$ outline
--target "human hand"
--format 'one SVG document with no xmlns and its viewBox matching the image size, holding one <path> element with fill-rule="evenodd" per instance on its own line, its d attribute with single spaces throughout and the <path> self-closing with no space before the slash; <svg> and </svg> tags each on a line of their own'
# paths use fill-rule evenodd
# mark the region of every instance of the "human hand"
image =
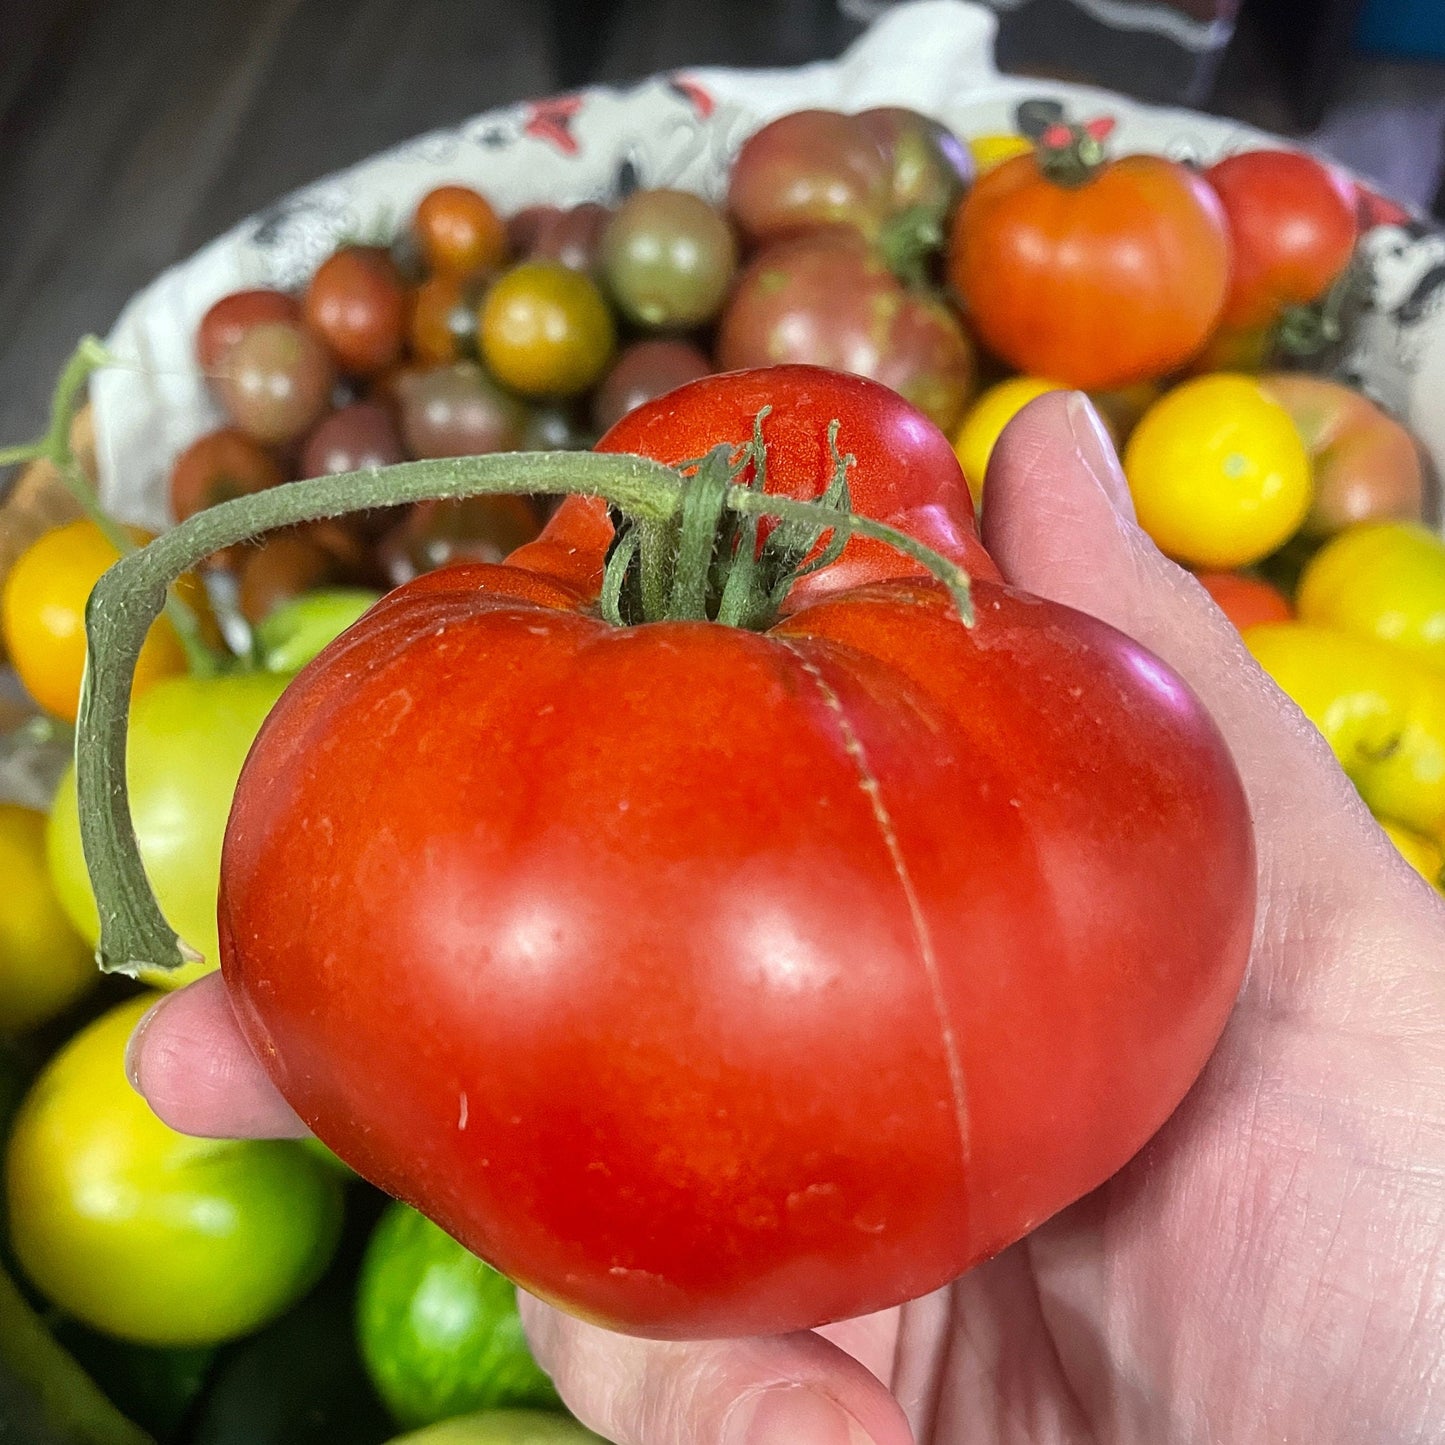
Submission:
<svg viewBox="0 0 1445 1445">
<path fill-rule="evenodd" d="M 1065 1442 L 1439 1441 L 1445 1428 L 1445 907 L 1395 854 L 1312 727 L 1270 683 L 1195 581 L 1160 555 L 1136 525 L 1114 454 L 1082 399 L 1055 393 L 1031 404 L 1001 439 L 988 481 L 985 541 L 1010 582 L 1108 620 L 1170 662 L 1207 704 L 1231 747 L 1253 807 L 1259 860 L 1259 912 L 1250 970 L 1228 1028 L 1197 1087 L 1142 1154 L 1100 1189 L 953 1285 L 900 1309 L 785 1338 L 676 1344 L 618 1336 L 522 1300 L 533 1348 L 575 1413 L 618 1445 L 976 1445 Z M 133 1078 L 161 1117 L 184 1131 L 218 1134 L 304 1133 L 241 1040 L 217 975 L 169 998 L 149 1017 L 132 1050 Z"/>
</svg>

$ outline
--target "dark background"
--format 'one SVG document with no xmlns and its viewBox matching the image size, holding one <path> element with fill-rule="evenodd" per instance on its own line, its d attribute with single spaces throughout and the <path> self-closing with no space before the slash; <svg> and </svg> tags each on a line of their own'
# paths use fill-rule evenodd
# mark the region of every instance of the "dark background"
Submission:
<svg viewBox="0 0 1445 1445">
<path fill-rule="evenodd" d="M 0 443 L 27 438 L 39 430 L 56 369 L 83 331 L 106 332 L 126 298 L 173 262 L 278 195 L 412 135 L 505 103 L 593 81 L 625 81 L 679 65 L 793 64 L 838 53 L 863 28 L 829 0 L 334 0 L 0 0 Z M 1340 60 L 1355 0 L 1247 0 L 1239 27 L 1208 97 L 1207 107 L 1273 129 L 1303 134 L 1417 202 L 1430 200 L 1445 122 L 1445 67 Z"/>
</svg>

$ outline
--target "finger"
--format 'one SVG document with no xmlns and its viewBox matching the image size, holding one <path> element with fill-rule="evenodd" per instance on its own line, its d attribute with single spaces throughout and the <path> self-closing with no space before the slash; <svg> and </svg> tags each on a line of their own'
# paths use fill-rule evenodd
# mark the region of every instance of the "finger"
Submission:
<svg viewBox="0 0 1445 1445">
<path fill-rule="evenodd" d="M 132 1084 L 163 1122 L 180 1132 L 208 1137 L 302 1138 L 309 1132 L 268 1078 L 240 1031 L 220 974 L 215 972 L 167 996 L 139 1021 L 127 1048 L 126 1065 Z"/>
<path fill-rule="evenodd" d="M 617 1445 L 912 1445 L 912 1436 L 902 1410 L 882 1383 L 861 1362 L 816 1333 L 806 1332 L 768 1338 L 677 1343 L 626 1337 L 577 1320 L 521 1293 L 522 1315 L 534 1352 L 571 1410 L 588 1426 Z"/>
<path fill-rule="evenodd" d="M 1032 402 L 1005 430 L 991 460 L 985 490 L 984 527 L 986 544 L 1012 584 L 1102 618 L 1155 652 L 1188 682 L 1219 725 L 1240 770 L 1260 830 L 1262 847 L 1297 864 L 1320 852 L 1320 838 L 1352 834 L 1373 848 L 1376 828 L 1318 732 L 1257 665 L 1235 629 L 1192 575 L 1162 555 L 1136 522 L 1122 470 L 1092 405 L 1078 393 L 1054 393 Z"/>
</svg>

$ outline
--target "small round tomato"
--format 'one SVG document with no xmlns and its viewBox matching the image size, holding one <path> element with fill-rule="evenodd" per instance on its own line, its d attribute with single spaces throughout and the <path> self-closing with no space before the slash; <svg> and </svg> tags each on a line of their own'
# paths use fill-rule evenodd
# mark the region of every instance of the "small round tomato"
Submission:
<svg viewBox="0 0 1445 1445">
<path fill-rule="evenodd" d="M 596 273 L 601 238 L 611 215 L 610 208 L 596 202 L 585 202 L 567 209 L 546 205 L 525 208 L 512 217 L 508 227 L 512 250 L 523 259 L 555 261 L 572 270 L 591 275 Z"/>
<path fill-rule="evenodd" d="M 126 1080 L 124 1056 L 132 1029 L 157 996 L 152 993 L 120 1004 L 76 1035 L 46 1066 L 18 1113 L 8 1147 L 6 1177 L 11 1246 L 26 1275 L 54 1304 L 97 1330 L 150 1345 L 202 1345 L 228 1340 L 257 1328 L 294 1303 L 317 1280 L 334 1251 L 341 1225 L 341 1186 L 336 1175 L 293 1141 L 216 1141 L 180 1135 L 161 1122 Z"/>
<path fill-rule="evenodd" d="M 729 223 L 717 209 L 694 193 L 675 190 L 636 190 L 613 214 L 602 236 L 600 256 L 602 276 L 622 315 L 643 327 L 685 329 L 710 321 L 720 309 L 737 267 L 738 249 Z"/>
<path fill-rule="evenodd" d="M 395 587 L 420 574 L 463 561 L 500 563 L 515 550 L 536 537 L 541 527 L 535 504 L 525 496 L 495 495 L 453 500 L 421 502 L 412 508 L 405 520 L 381 541 L 378 552 L 388 581 Z"/>
<path fill-rule="evenodd" d="M 0 626 L 11 665 L 34 700 L 50 714 L 71 722 L 76 718 L 86 651 L 85 606 L 95 583 L 120 555 L 92 520 L 79 519 L 44 534 L 19 557 L 0 592 Z M 163 616 L 154 624 L 140 653 L 131 696 L 139 696 L 163 678 L 186 671 L 186 655 L 170 621 Z M 151 535 L 136 527 L 123 529 L 138 546 L 152 539 Z"/>
<path fill-rule="evenodd" d="M 131 808 L 142 858 L 165 915 L 183 939 L 202 954 L 202 962 L 148 981 L 174 987 L 214 968 L 218 961 L 216 906 L 222 837 L 241 765 L 259 727 L 290 679 L 263 672 L 230 674 L 215 678 L 174 677 L 157 684 L 133 705 L 127 763 Z M 47 860 L 57 896 L 73 924 L 93 946 L 99 936 L 98 915 L 81 846 L 73 765 L 62 778 L 51 811 L 47 834 Z"/>
<path fill-rule="evenodd" d="M 1219 374 L 1187 382 L 1163 396 L 1140 420 L 1124 452 L 1124 466 L 1140 523 L 1164 552 L 1187 564 L 1212 569 L 1229 569 L 1249 565 L 1276 549 L 1298 530 L 1311 504 L 1312 484 L 1308 455 L 1288 413 L 1247 376 Z"/>
<path fill-rule="evenodd" d="M 503 274 L 488 291 L 480 311 L 480 352 L 490 371 L 501 383 L 526 396 L 571 396 L 588 389 L 604 374 L 615 344 L 612 316 L 597 286 L 587 277 L 557 262 L 526 261 Z"/>
<path fill-rule="evenodd" d="M 461 277 L 498 265 L 505 259 L 507 248 L 506 226 L 486 198 L 470 187 L 452 184 L 435 188 L 422 198 L 415 212 L 412 227 L 423 257 L 430 271 Z"/>
<path fill-rule="evenodd" d="M 396 424 L 387 408 L 374 403 L 360 402 L 339 409 L 323 419 L 307 438 L 301 454 L 299 475 L 306 478 L 388 466 L 403 460 L 405 455 Z"/>
<path fill-rule="evenodd" d="M 223 428 L 200 437 L 179 455 L 172 470 L 169 491 L 172 516 L 178 522 L 221 502 L 279 485 L 285 478 L 274 457 L 250 436 L 236 428 Z"/>
<path fill-rule="evenodd" d="M 1341 531 L 1316 552 L 1303 569 L 1296 601 L 1302 620 L 1365 637 L 1374 637 L 1414 654 L 1437 667 L 1445 667 L 1445 542 L 1420 524 L 1381 522 L 1360 524 Z"/>
<path fill-rule="evenodd" d="M 330 588 L 311 591 L 294 598 L 271 611 L 254 629 L 255 654 L 261 666 L 270 672 L 288 676 L 297 672 L 379 601 L 382 593 L 366 588 Z"/>
<path fill-rule="evenodd" d="M 229 349 L 214 382 L 222 402 L 237 427 L 262 444 L 284 446 L 305 435 L 328 407 L 336 377 L 327 349 L 308 331 L 299 325 L 277 322 L 254 325 Z"/>
<path fill-rule="evenodd" d="M 497 386 L 476 362 L 462 361 L 423 372 L 407 372 L 397 379 L 402 434 L 410 454 L 418 458 L 476 455 L 513 449 L 519 445 L 525 423 L 525 410 L 520 402 Z"/>
<path fill-rule="evenodd" d="M 1310 537 L 1326 537 L 1353 523 L 1391 519 L 1418 522 L 1424 513 L 1425 479 L 1420 447 L 1407 429 L 1361 393 L 1335 381 L 1299 373 L 1279 373 L 1260 377 L 1260 386 L 1289 412 L 1311 458 L 1315 479 L 1315 496 L 1302 530 Z"/>
<path fill-rule="evenodd" d="M 600 432 L 604 432 L 632 409 L 714 370 L 710 360 L 696 345 L 681 339 L 647 338 L 633 343 L 620 352 L 615 362 L 592 397 L 592 420 Z"/>
<path fill-rule="evenodd" d="M 238 605 L 244 617 L 256 626 L 281 605 L 317 587 L 349 584 L 363 579 L 367 573 L 367 559 L 352 518 L 347 523 L 331 522 L 271 533 L 256 546 L 244 549 L 239 567 Z"/>
<path fill-rule="evenodd" d="M 232 346 L 254 325 L 270 322 L 299 323 L 302 309 L 294 297 L 280 291 L 259 288 L 235 292 L 221 298 L 210 307 L 201 320 L 196 336 L 196 357 L 203 371 L 209 374 L 215 372 Z"/>
<path fill-rule="evenodd" d="M 1033 154 L 1033 142 L 1025 136 L 1015 133 L 991 133 L 966 138 L 966 142 L 974 163 L 976 175 L 981 176 L 1014 157 Z"/>
<path fill-rule="evenodd" d="M 336 251 L 321 264 L 312 279 L 303 299 L 303 315 L 307 326 L 325 342 L 341 371 L 362 377 L 380 372 L 399 358 L 407 330 L 408 300 L 406 284 L 390 254 L 378 247 L 352 246 Z"/>
<path fill-rule="evenodd" d="M 417 1427 L 481 1408 L 507 1406 L 558 1408 L 561 1403 L 550 1381 L 534 1361 L 523 1332 L 513 1284 L 422 1215 L 402 1203 L 393 1203 L 379 1221 L 367 1246 L 357 1283 L 356 1332 L 361 1354 L 375 1388 L 400 1426 Z"/>
<path fill-rule="evenodd" d="M 1014 377 L 995 384 L 980 395 L 971 405 L 954 439 L 954 450 L 962 466 L 976 507 L 981 504 L 987 465 L 994 447 L 1008 422 L 1029 402 L 1049 392 L 1063 389 L 1060 384 L 1035 377 Z"/>
<path fill-rule="evenodd" d="M 60 1014 L 100 979 L 91 948 L 75 930 L 56 896 L 45 863 L 45 815 L 33 809 L 0 802 L 0 916 L 0 1034 L 21 1033 Z"/>
<path fill-rule="evenodd" d="M 1289 621 L 1295 614 L 1288 598 L 1277 588 L 1265 580 L 1236 572 L 1206 572 L 1197 573 L 1198 579 L 1218 607 L 1240 631 L 1261 624 Z"/>
<path fill-rule="evenodd" d="M 979 179 L 954 216 L 947 272 L 979 337 L 991 351 L 1022 373 L 1056 378 L 1082 390 L 1109 389 L 1169 374 L 1205 344 L 1223 308 L 1229 273 L 1229 239 L 1218 199 L 1205 182 L 1186 167 L 1159 156 L 1132 155 L 1091 168 L 1071 161 L 1068 146 L 1006 161 Z"/>
<path fill-rule="evenodd" d="M 482 278 L 456 276 L 449 273 L 437 273 L 423 282 L 414 293 L 409 328 L 412 355 L 417 362 L 428 365 L 446 364 L 477 353 L 478 306 L 484 289 Z"/>
<path fill-rule="evenodd" d="M 1233 246 L 1228 294 L 1221 320 L 1226 328 L 1243 331 L 1272 325 L 1287 308 L 1318 301 L 1348 266 L 1358 234 L 1358 213 L 1353 183 L 1339 170 L 1299 151 L 1267 149 L 1239 153 L 1214 164 L 1204 174 L 1223 205 Z"/>
</svg>

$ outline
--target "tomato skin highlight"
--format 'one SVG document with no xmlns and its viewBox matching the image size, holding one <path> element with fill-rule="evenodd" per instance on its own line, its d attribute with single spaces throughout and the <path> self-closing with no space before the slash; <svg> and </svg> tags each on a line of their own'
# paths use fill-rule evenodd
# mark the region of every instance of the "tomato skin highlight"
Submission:
<svg viewBox="0 0 1445 1445">
<path fill-rule="evenodd" d="M 596 616 L 586 509 L 561 529 L 580 549 L 544 538 L 503 565 L 454 566 L 397 589 L 301 673 L 264 724 L 241 777 L 222 855 L 221 964 L 241 1027 L 293 1108 L 357 1172 L 410 1203 L 531 1292 L 630 1333 L 679 1338 L 773 1333 L 867 1312 L 928 1292 L 1007 1245 L 1120 1168 L 1175 1108 L 1212 1049 L 1238 990 L 1253 928 L 1254 855 L 1246 801 L 1223 742 L 1195 698 L 1164 664 L 1102 623 L 986 580 L 976 582 L 977 628 L 963 628 L 945 591 L 896 556 L 894 575 L 820 593 L 763 634 L 696 621 L 613 627 Z M 895 396 L 874 420 L 845 411 L 841 442 L 860 453 L 854 505 L 891 498 L 909 459 L 872 451 L 912 412 Z M 656 453 L 728 421 L 668 399 L 628 418 Z M 816 473 L 819 439 L 802 424 L 770 439 L 769 484 Z M 914 450 L 942 447 L 968 532 L 967 492 L 946 438 L 928 430 Z M 749 425 L 754 398 L 734 377 Z"/>
</svg>

